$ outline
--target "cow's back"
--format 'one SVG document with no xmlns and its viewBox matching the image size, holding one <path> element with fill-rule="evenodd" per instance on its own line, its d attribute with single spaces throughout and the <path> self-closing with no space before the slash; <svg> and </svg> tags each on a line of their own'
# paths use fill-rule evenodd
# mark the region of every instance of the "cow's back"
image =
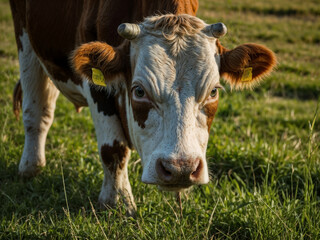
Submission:
<svg viewBox="0 0 320 240">
<path fill-rule="evenodd" d="M 19 50 L 23 48 L 20 38 L 25 31 L 28 36 L 35 52 L 50 74 L 55 80 L 62 81 L 66 81 L 69 79 L 76 83 L 81 83 L 80 79 L 73 74 L 69 62 L 70 53 L 74 50 L 76 46 L 82 43 L 91 41 L 100 40 L 106 41 L 113 45 L 117 45 L 122 41 L 119 36 L 115 37 L 117 24 L 129 18 L 121 16 L 126 12 L 119 12 L 113 1 L 103 1 L 79 0 L 75 1 L 71 0 L 58 0 L 54 1 L 48 0 L 37 1 L 33 0 L 26 1 L 16 0 L 10 0 L 14 20 L 16 35 L 16 39 Z M 99 9 L 105 9 L 105 15 L 109 17 L 103 20 Z M 123 5 L 117 3 L 118 7 Z M 128 0 L 123 0 L 124 3 Z M 114 16 L 111 15 L 112 11 Z"/>
</svg>

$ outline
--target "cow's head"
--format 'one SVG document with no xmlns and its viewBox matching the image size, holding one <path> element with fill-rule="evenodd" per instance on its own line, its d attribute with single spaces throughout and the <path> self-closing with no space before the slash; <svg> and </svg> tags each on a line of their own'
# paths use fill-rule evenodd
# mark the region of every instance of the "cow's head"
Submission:
<svg viewBox="0 0 320 240">
<path fill-rule="evenodd" d="M 219 81 L 221 76 L 234 88 L 250 88 L 255 84 L 274 67 L 276 61 L 273 52 L 263 46 L 255 44 L 247 44 L 241 45 L 232 50 L 228 50 L 220 45 L 218 38 L 226 33 L 226 27 L 222 24 L 208 25 L 198 18 L 187 15 L 165 15 L 147 18 L 140 24 L 122 24 L 117 31 L 131 44 L 124 44 L 118 48 L 114 48 L 105 43 L 95 42 L 82 45 L 75 52 L 73 58 L 74 69 L 91 81 L 92 68 L 99 68 L 104 75 L 107 86 L 111 86 L 118 81 L 123 81 L 127 93 L 126 107 L 129 131 L 132 142 L 141 157 L 143 165 L 142 182 L 156 184 L 165 190 L 179 190 L 195 184 L 203 184 L 209 181 L 206 153 L 210 127 L 218 106 L 219 90 L 222 86 Z"/>
</svg>

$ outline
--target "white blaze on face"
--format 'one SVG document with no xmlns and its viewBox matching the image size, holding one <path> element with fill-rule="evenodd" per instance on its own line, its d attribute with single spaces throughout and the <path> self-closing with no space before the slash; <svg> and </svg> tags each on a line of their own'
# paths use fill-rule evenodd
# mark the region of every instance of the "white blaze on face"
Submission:
<svg viewBox="0 0 320 240">
<path fill-rule="evenodd" d="M 132 92 L 131 99 L 127 99 L 127 112 L 129 116 L 129 129 L 132 141 L 142 159 L 143 169 L 142 182 L 161 185 L 163 184 L 156 171 L 156 165 L 157 159 L 201 159 L 203 170 L 197 182 L 199 184 L 207 183 L 209 179 L 206 157 L 206 149 L 209 135 L 208 131 L 207 118 L 204 108 L 207 103 L 211 92 L 219 83 L 219 59 L 216 47 L 216 39 L 208 37 L 200 33 L 188 37 L 188 41 L 173 45 L 163 37 L 146 34 L 131 42 L 131 59 L 133 76 L 132 88 L 127 90 Z M 178 46 L 182 46 L 177 55 L 171 53 L 177 51 Z M 218 97 L 209 101 L 218 101 Z"/>
</svg>

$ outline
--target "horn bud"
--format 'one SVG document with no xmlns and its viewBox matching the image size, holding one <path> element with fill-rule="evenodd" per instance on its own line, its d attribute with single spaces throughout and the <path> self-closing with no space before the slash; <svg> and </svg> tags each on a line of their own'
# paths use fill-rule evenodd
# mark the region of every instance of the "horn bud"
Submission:
<svg viewBox="0 0 320 240">
<path fill-rule="evenodd" d="M 124 23 L 120 24 L 117 30 L 119 35 L 124 38 L 129 40 L 133 40 L 134 39 L 139 35 L 141 31 L 139 25 L 137 24 Z"/>
<path fill-rule="evenodd" d="M 227 28 L 224 24 L 220 22 L 221 23 L 218 23 L 212 24 L 208 26 L 203 30 L 208 34 L 214 36 L 216 38 L 218 38 L 224 36 L 227 32 Z"/>
</svg>

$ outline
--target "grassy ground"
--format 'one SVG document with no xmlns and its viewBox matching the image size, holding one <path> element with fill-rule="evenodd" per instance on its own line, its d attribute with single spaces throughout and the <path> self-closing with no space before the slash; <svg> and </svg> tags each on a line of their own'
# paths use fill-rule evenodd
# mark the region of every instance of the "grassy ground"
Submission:
<svg viewBox="0 0 320 240">
<path fill-rule="evenodd" d="M 134 153 L 129 166 L 130 179 L 138 208 L 137 219 L 126 218 L 124 208 L 100 212 L 94 212 L 91 203 L 95 206 L 102 181 L 103 173 L 99 162 L 94 130 L 88 109 L 77 115 L 72 106 L 63 96 L 59 97 L 55 120 L 49 134 L 46 146 L 47 165 L 42 174 L 31 180 L 24 181 L 18 177 L 17 170 L 24 143 L 23 121 L 15 121 L 12 111 L 12 91 L 19 74 L 13 27 L 9 6 L 6 0 L 0 0 L 0 181 L 0 239 L 68 239 L 72 238 L 87 239 L 212 239 L 320 239 L 320 152 L 319 148 L 320 132 L 319 116 L 315 117 L 317 100 L 320 96 L 320 6 L 317 0 L 282 0 L 259 1 L 247 0 L 234 0 L 222 1 L 204 0 L 200 1 L 199 17 L 209 22 L 224 21 L 230 33 L 221 40 L 223 44 L 230 48 L 245 42 L 255 42 L 265 44 L 276 52 L 279 62 L 278 69 L 254 92 L 227 92 L 222 94 L 218 113 L 213 125 L 207 153 L 212 179 L 210 184 L 195 188 L 182 198 L 183 218 L 179 214 L 179 209 L 173 194 L 160 192 L 153 186 L 140 183 L 141 166 L 135 162 L 139 157 Z"/>
</svg>

